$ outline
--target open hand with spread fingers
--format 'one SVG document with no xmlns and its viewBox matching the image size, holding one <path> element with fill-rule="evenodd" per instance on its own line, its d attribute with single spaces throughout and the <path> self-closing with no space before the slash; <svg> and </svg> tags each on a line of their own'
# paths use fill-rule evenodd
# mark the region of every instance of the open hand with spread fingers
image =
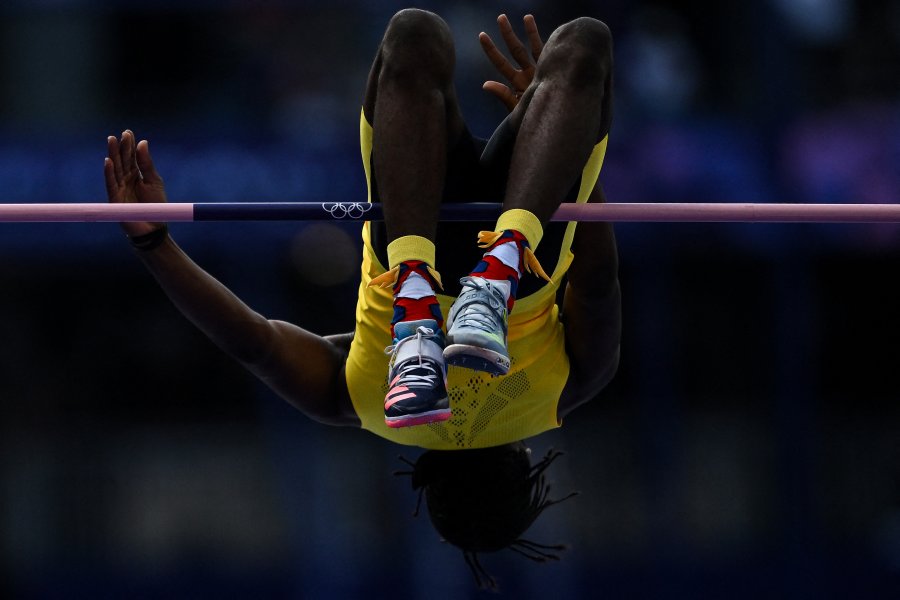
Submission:
<svg viewBox="0 0 900 600">
<path fill-rule="evenodd" d="M 494 95 L 511 111 L 516 107 L 520 98 L 533 80 L 537 61 L 543 48 L 543 43 L 533 15 L 526 15 L 523 20 L 525 31 L 530 47 L 530 52 L 515 33 L 509 20 L 505 14 L 501 14 L 497 20 L 501 35 L 512 57 L 518 65 L 517 69 L 497 47 L 489 35 L 483 31 L 479 35 L 479 41 L 488 58 L 509 83 L 505 84 L 497 81 L 486 81 L 483 85 L 483 89 Z"/>
</svg>

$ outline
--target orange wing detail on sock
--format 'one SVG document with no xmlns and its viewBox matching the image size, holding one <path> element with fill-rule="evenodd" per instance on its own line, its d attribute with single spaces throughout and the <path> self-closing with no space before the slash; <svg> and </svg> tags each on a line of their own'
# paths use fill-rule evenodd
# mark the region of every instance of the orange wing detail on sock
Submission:
<svg viewBox="0 0 900 600">
<path fill-rule="evenodd" d="M 397 282 L 399 275 L 399 266 L 397 266 L 370 280 L 367 287 L 371 287 L 375 286 L 383 288 L 393 287 Z"/>
</svg>

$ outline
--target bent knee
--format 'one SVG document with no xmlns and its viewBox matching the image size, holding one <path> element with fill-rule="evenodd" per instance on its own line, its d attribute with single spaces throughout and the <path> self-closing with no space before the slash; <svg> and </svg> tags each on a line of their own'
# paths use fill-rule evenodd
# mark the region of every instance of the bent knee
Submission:
<svg viewBox="0 0 900 600">
<path fill-rule="evenodd" d="M 542 53 L 540 66 L 545 73 L 562 72 L 576 76 L 579 80 L 590 79 L 604 80 L 611 67 L 612 61 L 612 35 L 608 26 L 601 21 L 588 17 L 580 17 L 561 26 L 551 35 Z"/>
<path fill-rule="evenodd" d="M 612 35 L 608 26 L 603 22 L 590 17 L 580 17 L 559 27 L 555 33 L 567 41 L 593 50 L 598 53 L 608 52 L 612 45 Z"/>
<path fill-rule="evenodd" d="M 382 44 L 382 50 L 388 67 L 401 68 L 407 66 L 428 67 L 432 69 L 439 69 L 445 66 L 452 66 L 454 50 L 452 38 L 449 27 L 441 17 L 429 11 L 411 8 L 398 11 L 389 22 Z"/>
<path fill-rule="evenodd" d="M 394 14 L 389 23 L 384 38 L 391 41 L 435 37 L 449 37 L 449 27 L 441 17 L 432 12 L 414 8 L 406 8 Z"/>
</svg>

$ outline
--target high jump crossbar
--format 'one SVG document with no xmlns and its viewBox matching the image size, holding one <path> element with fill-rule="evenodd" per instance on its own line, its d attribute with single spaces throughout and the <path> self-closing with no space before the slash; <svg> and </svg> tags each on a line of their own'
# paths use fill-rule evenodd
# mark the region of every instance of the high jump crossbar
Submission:
<svg viewBox="0 0 900 600">
<path fill-rule="evenodd" d="M 237 202 L 233 203 L 112 203 L 0 204 L 0 222 L 129 222 L 140 221 L 163 222 L 237 221 L 340 221 L 383 220 L 381 205 L 364 202 L 285 202 L 281 203 Z M 812 204 L 760 203 L 627 203 L 581 204 L 565 203 L 553 214 L 552 221 L 663 222 L 828 223 L 900 223 L 900 204 Z M 501 211 L 501 205 L 494 203 L 442 204 L 440 218 L 447 221 L 488 221 L 496 219 Z"/>
</svg>

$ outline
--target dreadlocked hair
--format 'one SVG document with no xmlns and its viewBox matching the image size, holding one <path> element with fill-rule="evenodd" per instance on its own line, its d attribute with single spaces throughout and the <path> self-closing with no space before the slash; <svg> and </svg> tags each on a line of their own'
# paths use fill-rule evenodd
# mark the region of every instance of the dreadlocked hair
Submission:
<svg viewBox="0 0 900 600">
<path fill-rule="evenodd" d="M 577 491 L 558 499 L 550 499 L 550 485 L 546 482 L 545 471 L 563 453 L 551 449 L 537 464 L 531 465 L 529 449 L 520 441 L 512 444 L 482 449 L 447 451 L 428 450 L 415 462 L 399 457 L 413 469 L 394 473 L 411 476 L 413 489 L 419 492 L 414 516 L 418 516 L 424 494 L 431 523 L 444 540 L 460 548 L 479 588 L 497 591 L 496 581 L 480 563 L 478 554 L 497 551 L 507 548 L 535 562 L 559 561 L 559 552 L 566 550 L 564 545 L 546 545 L 524 539 L 520 537 L 545 509 L 575 496 Z"/>
</svg>

